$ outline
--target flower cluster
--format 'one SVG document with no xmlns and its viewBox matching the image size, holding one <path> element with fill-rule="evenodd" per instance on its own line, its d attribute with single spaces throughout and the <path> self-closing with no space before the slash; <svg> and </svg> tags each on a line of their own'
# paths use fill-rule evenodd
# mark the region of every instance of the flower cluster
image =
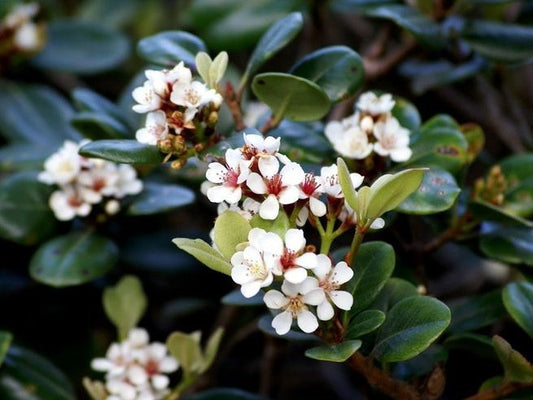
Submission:
<svg viewBox="0 0 533 400">
<path fill-rule="evenodd" d="M 39 50 L 44 44 L 44 26 L 33 21 L 33 18 L 39 13 L 39 5 L 36 3 L 30 3 L 26 4 L 17 4 L 0 22 L 0 37 L 3 43 L 0 47 L 0 56 L 8 56 L 8 53 L 32 53 Z"/>
<path fill-rule="evenodd" d="M 256 227 L 249 230 L 247 246 L 233 254 L 231 276 L 234 281 L 241 286 L 241 293 L 246 297 L 253 297 L 263 288 L 267 288 L 278 282 L 282 282 L 281 291 L 270 289 L 263 299 L 269 308 L 281 311 L 272 322 L 278 334 L 287 334 L 294 319 L 304 332 L 314 332 L 318 326 L 318 320 L 327 321 L 335 316 L 333 305 L 343 310 L 349 310 L 353 302 L 352 294 L 338 289 L 352 278 L 354 271 L 343 261 L 333 266 L 330 258 L 325 254 L 316 254 L 314 246 L 307 246 L 302 227 L 309 221 L 314 224 L 320 223 L 319 218 L 325 216 L 331 221 L 340 220 L 339 232 L 343 232 L 356 223 L 353 213 L 345 204 L 336 165 L 322 167 L 319 176 L 305 172 L 300 165 L 279 152 L 280 138 L 268 137 L 264 138 L 260 135 L 244 134 L 244 147 L 226 150 L 225 158 L 209 164 L 206 174 L 207 179 L 202 188 L 210 201 L 220 204 L 219 213 L 229 210 L 234 211 L 251 221 L 255 218 L 266 220 L 276 220 L 281 214 L 290 215 L 289 222 L 291 226 L 283 235 Z M 355 188 L 362 184 L 364 177 L 353 172 L 350 177 Z M 380 218 L 372 228 L 383 227 Z"/>
<path fill-rule="evenodd" d="M 157 145 L 161 151 L 170 157 L 174 156 L 178 158 L 173 164 L 174 169 L 183 166 L 187 159 L 201 150 L 212 141 L 217 139 L 213 135 L 218 116 L 218 111 L 221 105 L 223 98 L 216 90 L 197 80 L 193 80 L 191 70 L 181 62 L 170 70 L 146 70 L 145 75 L 147 79 L 142 86 L 133 90 L 132 95 L 137 104 L 133 106 L 133 110 L 138 113 L 147 113 L 145 126 L 136 132 L 136 138 L 139 142 L 151 145 Z"/>
<path fill-rule="evenodd" d="M 167 375 L 177 370 L 179 366 L 178 361 L 168 354 L 167 348 L 163 343 L 155 342 L 149 343 L 149 336 L 145 329 L 135 328 L 130 331 L 126 340 L 119 343 L 112 343 L 107 352 L 105 358 L 97 358 L 92 361 L 91 365 L 94 370 L 105 372 L 105 387 L 108 394 L 107 400 L 158 400 L 164 398 L 168 393 L 169 379 Z"/>
<path fill-rule="evenodd" d="M 395 162 L 407 161 L 411 156 L 412 152 L 409 146 L 409 131 L 401 126 L 399 122 L 391 113 L 395 103 L 390 94 L 384 94 L 379 97 L 372 92 L 366 92 L 361 95 L 356 105 L 356 112 L 341 121 L 331 121 L 326 125 L 325 134 L 337 152 L 346 157 L 353 159 L 364 159 L 373 152 L 384 157 L 388 157 Z"/>
<path fill-rule="evenodd" d="M 44 170 L 38 176 L 38 180 L 49 185 L 58 185 L 58 190 L 54 191 L 49 200 L 49 204 L 57 219 L 64 221 L 71 220 L 77 216 L 84 217 L 89 215 L 95 205 L 100 204 L 107 215 L 114 215 L 120 211 L 120 204 L 119 200 L 128 195 L 138 194 L 142 189 L 142 183 L 137 177 L 135 169 L 129 165 L 115 163 L 98 159 L 89 159 L 78 155 L 78 149 L 88 141 L 77 143 L 67 140 L 59 150 L 48 158 L 44 164 Z"/>
</svg>

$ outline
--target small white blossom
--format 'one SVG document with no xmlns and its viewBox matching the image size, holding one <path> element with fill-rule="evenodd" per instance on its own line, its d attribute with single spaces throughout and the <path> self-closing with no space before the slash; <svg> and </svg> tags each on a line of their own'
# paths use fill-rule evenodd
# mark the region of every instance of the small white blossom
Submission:
<svg viewBox="0 0 533 400">
<path fill-rule="evenodd" d="M 290 330 L 293 320 L 296 319 L 298 326 L 303 332 L 310 333 L 315 331 L 318 327 L 318 322 L 316 317 L 309 309 L 308 305 L 315 306 L 321 304 L 324 300 L 324 292 L 316 289 L 318 285 L 317 279 L 309 277 L 299 284 L 293 284 L 287 281 L 284 281 L 281 288 L 281 292 L 277 290 L 271 290 L 266 293 L 264 297 L 264 301 L 268 308 L 276 310 L 281 309 L 282 311 L 273 318 L 272 325 L 278 335 L 286 334 Z"/>
<path fill-rule="evenodd" d="M 409 131 L 401 126 L 396 118 L 390 117 L 383 122 L 378 122 L 375 124 L 373 133 L 377 141 L 374 145 L 374 151 L 381 156 L 390 156 L 391 160 L 397 162 L 407 161 L 413 153 L 409 147 Z"/>
<path fill-rule="evenodd" d="M 168 134 L 168 127 L 167 122 L 166 115 L 163 111 L 159 110 L 157 111 L 149 112 L 146 118 L 145 125 L 146 126 L 136 131 L 136 139 L 141 143 L 152 145 L 156 145 L 158 141 L 166 139 Z"/>
<path fill-rule="evenodd" d="M 369 142 L 366 133 L 362 131 L 358 125 L 354 125 L 338 122 L 340 121 L 330 121 L 325 128 L 325 135 L 339 154 L 352 159 L 364 159 L 373 151 L 373 144 Z"/>
<path fill-rule="evenodd" d="M 80 171 L 82 166 L 82 161 L 78 153 L 79 145 L 74 142 L 67 140 L 59 150 L 46 159 L 44 166 L 44 171 L 38 175 L 38 180 L 47 184 L 53 184 L 64 185 L 70 183 L 76 178 Z"/>
<path fill-rule="evenodd" d="M 77 177 L 78 190 L 83 200 L 89 203 L 94 204 L 100 203 L 104 196 L 112 196 L 115 191 L 115 185 L 118 180 L 117 167 L 114 163 L 108 162 L 96 164 L 99 166 L 93 168 L 81 171 Z"/>
<path fill-rule="evenodd" d="M 345 202 L 344 206 L 339 215 L 339 219 L 345 223 L 356 225 L 357 223 L 357 218 L 356 214 L 352 208 Z M 375 230 L 383 228 L 385 225 L 385 220 L 381 218 L 377 218 L 371 223 L 370 228 Z"/>
<path fill-rule="evenodd" d="M 41 42 L 40 33 L 38 25 L 32 22 L 25 23 L 16 30 L 13 40 L 16 47 L 20 50 L 29 52 L 39 48 Z"/>
<path fill-rule="evenodd" d="M 299 186 L 299 199 L 308 199 L 308 206 L 313 215 L 320 217 L 324 216 L 327 211 L 326 204 L 319 199 L 320 195 L 325 191 L 322 187 L 320 178 L 308 173 L 306 174 L 303 182 Z"/>
<path fill-rule="evenodd" d="M 90 204 L 84 200 L 79 192 L 71 185 L 62 187 L 62 189 L 53 192 L 49 200 L 49 205 L 57 219 L 61 221 L 69 221 L 77 216 L 84 217 L 90 213 L 92 208 Z"/>
<path fill-rule="evenodd" d="M 242 185 L 248 177 L 250 172 L 249 167 L 251 162 L 243 159 L 240 150 L 234 149 L 227 149 L 225 155 L 225 165 L 218 162 L 214 162 L 209 164 L 206 176 L 209 182 L 217 184 L 208 188 L 206 192 L 208 198 L 211 202 L 218 203 L 225 201 L 231 204 L 240 201 L 242 194 Z"/>
<path fill-rule="evenodd" d="M 141 192 L 143 188 L 143 184 L 141 180 L 137 178 L 137 173 L 135 169 L 130 165 L 124 164 L 119 164 L 116 171 L 118 179 L 115 182 L 113 196 L 120 199 L 128 195 L 133 195 L 137 194 Z"/>
<path fill-rule="evenodd" d="M 219 107 L 223 101 L 222 96 L 213 89 L 208 89 L 206 85 L 199 81 L 186 82 L 186 81 L 179 80 L 173 84 L 170 100 L 175 104 L 186 108 L 185 115 L 185 122 L 191 121 L 194 117 L 200 108 L 212 102 L 215 107 Z"/>
<path fill-rule="evenodd" d="M 271 176 L 277 173 L 279 169 L 279 159 L 285 164 L 290 163 L 287 157 L 279 153 L 281 139 L 269 136 L 265 137 L 261 135 L 251 134 L 243 134 L 245 144 L 241 149 L 244 158 L 253 161 L 252 164 L 256 164 L 260 172 L 263 176 Z"/>
<path fill-rule="evenodd" d="M 321 169 L 320 181 L 323 191 L 329 196 L 336 198 L 344 198 L 339 180 L 338 173 L 338 168 L 336 164 L 332 164 L 331 166 L 323 167 Z M 363 182 L 364 178 L 363 176 L 357 173 L 350 173 L 350 177 L 354 188 L 358 188 Z"/>
<path fill-rule="evenodd" d="M 132 96 L 138 104 L 134 105 L 132 108 L 134 112 L 140 113 L 144 113 L 157 110 L 163 105 L 161 97 L 157 94 L 155 89 L 150 81 L 145 81 L 143 86 L 135 88 L 132 93 Z"/>
<path fill-rule="evenodd" d="M 384 94 L 378 97 L 375 93 L 371 92 L 365 92 L 360 96 L 356 106 L 359 111 L 368 113 L 375 116 L 376 115 L 389 113 L 393 108 L 395 104 L 391 94 Z"/>
</svg>

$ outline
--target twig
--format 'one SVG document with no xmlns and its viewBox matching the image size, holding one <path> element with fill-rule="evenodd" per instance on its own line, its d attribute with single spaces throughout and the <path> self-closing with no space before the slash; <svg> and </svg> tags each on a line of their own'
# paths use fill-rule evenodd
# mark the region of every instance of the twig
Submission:
<svg viewBox="0 0 533 400">
<path fill-rule="evenodd" d="M 415 40 L 411 37 L 408 37 L 403 43 L 388 53 L 383 58 L 377 59 L 372 59 L 364 56 L 363 60 L 366 77 L 368 81 L 374 80 L 386 74 L 404 59 L 410 52 L 416 48 L 417 44 Z"/>
<path fill-rule="evenodd" d="M 228 107 L 233 118 L 236 130 L 239 131 L 245 129 L 246 127 L 243 120 L 243 116 L 239 99 L 237 99 L 232 83 L 227 81 L 226 85 L 226 89 L 224 95 L 225 100 Z"/>
<path fill-rule="evenodd" d="M 390 36 L 391 29 L 391 25 L 385 25 L 378 33 L 375 40 L 370 44 L 364 52 L 363 57 L 369 60 L 375 59 L 383 54 L 386 48 L 387 43 Z"/>
<path fill-rule="evenodd" d="M 533 382 L 506 382 L 489 389 L 485 390 L 467 398 L 464 400 L 496 400 L 501 399 L 519 390 L 527 388 L 533 387 Z"/>
</svg>

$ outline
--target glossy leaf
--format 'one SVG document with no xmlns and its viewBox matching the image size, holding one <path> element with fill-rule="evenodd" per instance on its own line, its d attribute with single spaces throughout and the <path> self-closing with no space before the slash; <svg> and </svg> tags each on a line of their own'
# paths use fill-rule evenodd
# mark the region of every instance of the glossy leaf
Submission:
<svg viewBox="0 0 533 400">
<path fill-rule="evenodd" d="M 177 247 L 191 255 L 211 269 L 229 275 L 232 267 L 228 260 L 223 255 L 201 239 L 175 238 L 172 241 Z"/>
<path fill-rule="evenodd" d="M 531 337 L 533 338 L 533 284 L 526 282 L 512 282 L 503 289 L 502 296 L 504 305 L 507 311 L 518 325 Z"/>
<path fill-rule="evenodd" d="M 397 211 L 412 214 L 431 214 L 447 210 L 454 204 L 461 190 L 458 186 L 453 175 L 446 171 L 441 169 L 431 168 L 424 175 L 422 182 L 416 191 L 412 194 L 396 208 Z"/>
<path fill-rule="evenodd" d="M 43 244 L 32 257 L 30 264 L 30 274 L 35 280 L 51 286 L 62 287 L 82 284 L 98 278 L 111 270 L 118 260 L 118 247 L 114 242 L 107 238 L 96 234 L 91 231 L 73 232 L 66 235 L 57 237 Z"/>
<path fill-rule="evenodd" d="M 4 360 L 12 341 L 13 337 L 13 336 L 10 332 L 4 331 L 0 331 L 0 366 L 1 366 Z"/>
<path fill-rule="evenodd" d="M 85 111 L 77 114 L 71 119 L 72 125 L 85 137 L 93 140 L 106 139 L 124 139 L 132 136 L 132 132 L 128 126 L 112 117 L 108 115 L 96 112 Z"/>
<path fill-rule="evenodd" d="M 249 298 L 243 296 L 239 289 L 235 289 L 221 298 L 221 303 L 227 305 L 232 305 L 241 307 L 252 306 L 264 306 L 263 298 L 264 294 L 261 292 L 259 292 L 255 295 Z"/>
<path fill-rule="evenodd" d="M 398 120 L 401 126 L 407 129 L 412 132 L 416 131 L 420 126 L 421 122 L 421 118 L 417 108 L 413 104 L 407 100 L 399 97 L 394 97 L 395 104 L 391 112 L 394 117 Z"/>
<path fill-rule="evenodd" d="M 448 330 L 453 333 L 457 333 L 473 331 L 490 325 L 500 319 L 505 315 L 505 310 L 501 298 L 501 293 L 498 289 L 497 290 L 481 295 L 464 299 L 459 302 L 455 302 L 449 305 L 452 311 L 452 320 Z"/>
<path fill-rule="evenodd" d="M 375 241 L 362 244 L 356 257 L 354 267 L 354 276 L 347 285 L 347 290 L 351 292 L 354 298 L 354 305 L 348 314 L 353 315 L 364 310 L 369 306 L 379 293 L 393 272 L 395 263 L 395 254 L 392 246 L 384 242 Z"/>
<path fill-rule="evenodd" d="M 2 366 L 0 373 L 0 398 L 7 400 L 75 400 L 77 397 L 71 383 L 63 373 L 54 365 L 49 361 L 40 355 L 22 347 L 12 345 L 10 348 Z"/>
<path fill-rule="evenodd" d="M 115 104 L 105 97 L 95 92 L 88 88 L 82 87 L 78 87 L 71 92 L 71 96 L 75 105 L 78 110 L 94 112 L 108 116 L 120 122 L 124 125 L 128 125 L 129 122 L 125 113 Z"/>
<path fill-rule="evenodd" d="M 50 186 L 43 184 L 37 180 L 37 172 L 27 171 L 14 174 L 0 182 L 0 237 L 7 240 L 26 245 L 36 244 L 50 237 L 56 230 L 57 222 L 48 204 L 49 198 L 53 190 Z"/>
<path fill-rule="evenodd" d="M 141 143 L 135 140 L 99 140 L 88 143 L 80 148 L 79 154 L 86 157 L 99 158 L 119 163 L 134 164 L 140 163 L 153 164 L 161 164 L 165 157 L 156 146 L 149 145 Z"/>
<path fill-rule="evenodd" d="M 41 68 L 54 70 L 65 71 L 82 74 L 93 74 L 102 72 L 116 67 L 128 57 L 130 50 L 130 44 L 126 36 L 121 33 L 101 24 L 66 19 L 49 22 L 47 28 L 47 43 L 45 47 L 37 56 L 32 59 L 32 63 Z"/>
<path fill-rule="evenodd" d="M 207 50 L 203 40 L 192 34 L 184 31 L 166 31 L 144 38 L 140 40 L 137 46 L 137 51 L 140 56 L 148 62 L 169 68 L 173 67 L 181 61 L 190 66 L 195 65 L 195 59 L 196 53 L 202 51 L 206 52 Z"/>
<path fill-rule="evenodd" d="M 272 220 L 266 220 L 262 218 L 257 214 L 250 220 L 250 224 L 252 228 L 259 228 L 264 230 L 268 232 L 273 232 L 277 234 L 281 237 L 284 237 L 286 232 L 290 227 L 290 223 L 289 219 L 287 215 L 284 211 L 280 211 L 276 219 Z"/>
<path fill-rule="evenodd" d="M 444 341 L 444 346 L 448 349 L 452 350 L 455 349 L 463 350 L 476 355 L 480 357 L 492 360 L 496 357 L 490 337 L 473 333 L 465 332 L 463 333 L 453 334 Z"/>
<path fill-rule="evenodd" d="M 349 323 L 345 337 L 348 339 L 356 339 L 361 337 L 364 335 L 374 331 L 382 325 L 385 320 L 385 314 L 381 311 L 372 309 L 363 311 L 355 316 Z"/>
<path fill-rule="evenodd" d="M 37 147 L 46 148 L 53 152 L 67 139 L 77 140 L 82 137 L 70 126 L 70 118 L 75 114 L 72 106 L 61 96 L 57 92 L 46 86 L 14 83 L 0 80 L 0 126 L 1 133 L 10 141 L 17 142 L 30 143 Z"/>
<path fill-rule="evenodd" d="M 515 264 L 523 263 L 533 267 L 533 229 L 522 227 L 512 227 L 494 226 L 492 230 L 483 234 L 479 243 L 481 250 L 488 256 L 504 262 Z"/>
<path fill-rule="evenodd" d="M 405 298 L 419 295 L 416 287 L 408 281 L 398 278 L 392 276 L 386 283 L 370 307 L 381 311 L 385 313 L 397 303 Z"/>
<path fill-rule="evenodd" d="M 511 226 L 529 228 L 533 228 L 533 222 L 512 214 L 503 208 L 492 204 L 480 199 L 470 201 L 469 205 L 469 209 L 476 218 L 481 221 L 488 221 L 501 223 L 507 226 Z"/>
<path fill-rule="evenodd" d="M 335 345 L 315 347 L 305 351 L 305 355 L 310 358 L 318 360 L 334 362 L 343 362 L 350 358 L 361 346 L 362 342 L 359 340 L 347 340 Z"/>
<path fill-rule="evenodd" d="M 267 61 L 271 58 L 284 47 L 293 40 L 303 27 L 303 15 L 297 11 L 289 14 L 271 26 L 265 33 L 259 41 L 250 57 L 245 71 L 243 75 L 243 82 L 251 76 Z"/>
<path fill-rule="evenodd" d="M 141 281 L 137 277 L 130 275 L 125 275 L 115 286 L 105 288 L 102 299 L 103 305 L 107 316 L 117 329 L 120 340 L 126 339 L 130 330 L 136 327 L 141 319 L 147 307 L 147 299 L 142 287 Z"/>
<path fill-rule="evenodd" d="M 46 147 L 35 146 L 37 147 L 30 146 L 26 143 L 14 143 L 0 147 L 0 171 L 5 172 L 16 172 L 26 170 L 42 170 L 45 160 L 56 150 Z"/>
<path fill-rule="evenodd" d="M 450 311 L 446 305 L 435 298 L 420 296 L 414 296 L 402 300 L 392 307 L 387 314 L 387 318 L 382 326 L 378 329 L 375 345 L 370 355 L 377 358 L 383 362 L 394 362 L 406 360 L 416 356 L 426 349 L 449 325 L 451 316 Z"/>
<path fill-rule="evenodd" d="M 199 341 L 200 337 L 199 332 L 193 332 L 192 334 L 188 334 L 181 332 L 173 332 L 167 339 L 166 344 L 171 355 L 178 360 L 182 369 L 183 369 L 185 374 L 198 373 L 202 368 L 204 362 L 204 358 L 202 352 Z"/>
<path fill-rule="evenodd" d="M 359 213 L 358 197 L 358 193 L 356 192 L 350 177 L 350 172 L 344 160 L 340 156 L 337 160 L 338 174 L 339 180 L 345 200 L 352 209 Z"/>
<path fill-rule="evenodd" d="M 512 348 L 510 344 L 501 337 L 497 335 L 495 335 L 492 340 L 496 353 L 504 369 L 504 380 L 510 382 L 533 382 L 533 368 L 526 358 L 517 351 Z"/>
<path fill-rule="evenodd" d="M 286 334 L 282 335 L 278 335 L 272 325 L 273 316 L 269 314 L 266 314 L 259 319 L 258 324 L 258 328 L 264 333 L 268 335 L 279 339 L 280 338 L 293 341 L 310 342 L 321 342 L 315 335 L 302 332 L 297 329 L 299 328 L 292 329 Z"/>
<path fill-rule="evenodd" d="M 248 220 L 238 213 L 233 211 L 227 211 L 216 217 L 214 228 L 214 241 L 217 248 L 224 257 L 229 260 L 236 252 L 237 245 L 248 241 L 248 234 L 251 230 L 251 226 Z"/>
<path fill-rule="evenodd" d="M 524 180 L 524 181 L 508 190 L 505 194 L 504 204 L 505 210 L 514 215 L 527 218 L 533 216 L 533 179 Z"/>
<path fill-rule="evenodd" d="M 280 73 L 266 73 L 255 76 L 252 84 L 252 90 L 257 97 L 271 108 L 276 118 L 283 117 L 295 121 L 308 121 L 317 120 L 323 117 L 329 111 L 330 103 L 328 96 L 319 86 L 309 80 L 288 74 Z"/>
<path fill-rule="evenodd" d="M 392 368 L 394 378 L 408 381 L 420 377 L 430 376 L 428 379 L 436 379 L 438 383 L 439 376 L 442 380 L 442 372 L 437 372 L 435 376 L 431 376 L 436 367 L 439 364 L 445 364 L 448 357 L 448 350 L 439 344 L 433 344 L 413 358 L 397 363 Z"/>
<path fill-rule="evenodd" d="M 314 82 L 325 91 L 332 102 L 337 102 L 347 98 L 355 93 L 361 87 L 364 77 L 364 69 L 361 57 L 354 51 L 348 47 L 344 46 L 330 46 L 313 52 L 304 57 L 295 64 L 290 71 L 290 73 L 307 79 Z"/>
<path fill-rule="evenodd" d="M 191 204 L 195 200 L 195 195 L 193 191 L 185 187 L 173 184 L 169 184 L 154 182 L 144 182 L 143 190 L 139 195 L 135 196 L 129 205 L 127 211 L 128 215 L 148 215 L 166 212 L 178 208 Z"/>
<path fill-rule="evenodd" d="M 503 174 L 504 174 L 507 181 L 511 188 L 519 184 L 520 182 L 531 178 L 531 167 L 533 164 L 533 153 L 525 153 L 521 154 L 516 154 L 512 156 L 506 158 L 500 162 L 500 166 Z"/>
</svg>

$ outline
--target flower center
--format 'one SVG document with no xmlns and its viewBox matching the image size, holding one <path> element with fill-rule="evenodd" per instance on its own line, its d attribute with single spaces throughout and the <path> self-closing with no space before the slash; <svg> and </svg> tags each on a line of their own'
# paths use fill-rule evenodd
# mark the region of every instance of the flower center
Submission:
<svg viewBox="0 0 533 400">
<path fill-rule="evenodd" d="M 77 195 L 73 194 L 75 195 L 71 195 L 68 199 L 68 203 L 71 207 L 76 208 L 80 207 L 83 203 L 80 198 Z"/>
<path fill-rule="evenodd" d="M 284 252 L 280 258 L 280 262 L 284 271 L 296 266 L 295 260 L 297 256 L 296 252 L 293 252 L 289 250 L 285 249 L 285 251 Z"/>
<path fill-rule="evenodd" d="M 145 370 L 148 375 L 151 376 L 155 375 L 159 373 L 159 365 L 157 361 L 152 359 L 149 359 L 145 366 Z"/>
<path fill-rule="evenodd" d="M 267 189 L 269 194 L 272 194 L 277 196 L 282 190 L 283 189 L 282 178 L 280 174 L 275 174 L 275 175 L 268 179 L 266 183 Z"/>
<path fill-rule="evenodd" d="M 311 197 L 316 190 L 320 185 L 317 183 L 313 174 L 306 174 L 305 177 L 304 182 L 300 185 L 301 189 L 304 193 L 306 196 Z"/>
<path fill-rule="evenodd" d="M 286 310 L 290 312 L 291 313 L 293 318 L 296 318 L 299 313 L 307 308 L 300 298 L 300 296 L 289 298 L 289 302 L 286 307 Z"/>
</svg>

